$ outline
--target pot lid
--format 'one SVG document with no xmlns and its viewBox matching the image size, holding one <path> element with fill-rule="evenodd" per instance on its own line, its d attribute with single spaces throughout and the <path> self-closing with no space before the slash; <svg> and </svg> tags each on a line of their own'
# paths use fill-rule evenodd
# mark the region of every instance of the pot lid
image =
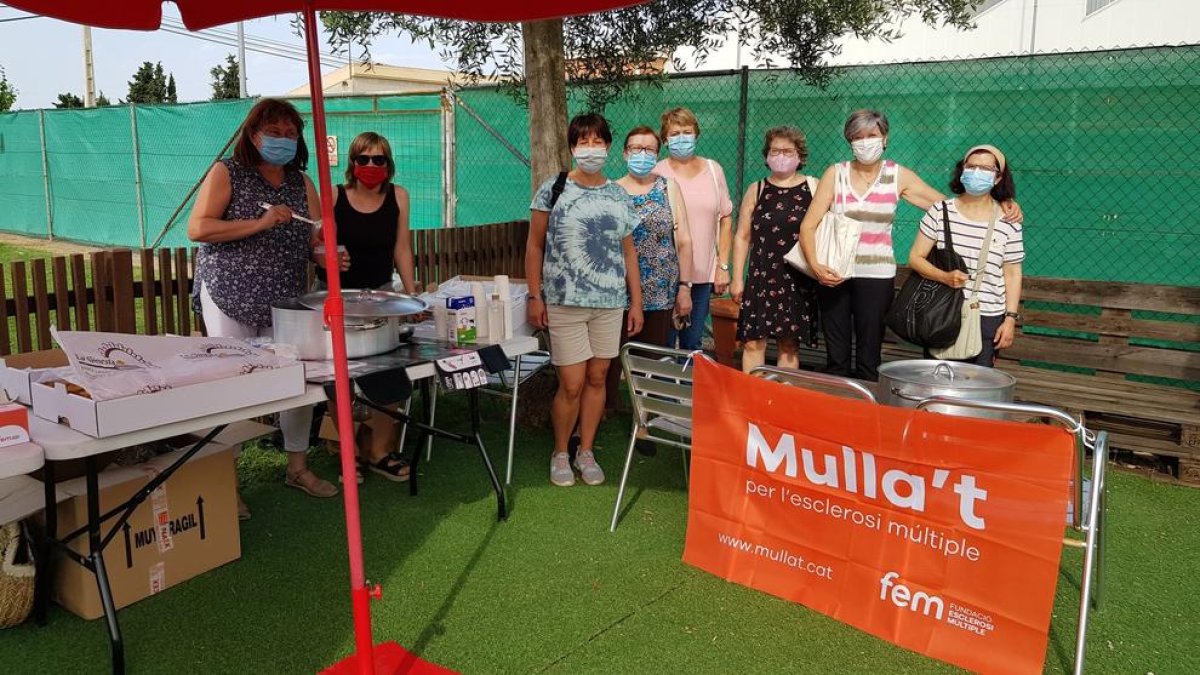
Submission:
<svg viewBox="0 0 1200 675">
<path fill-rule="evenodd" d="M 428 310 L 428 304 L 419 298 L 391 291 L 373 290 L 343 289 L 341 293 L 344 305 L 344 314 L 348 317 L 376 317 L 405 316 L 422 313 Z M 299 303 L 311 309 L 322 310 L 328 294 L 327 290 L 305 294 L 299 298 Z"/>
<path fill-rule="evenodd" d="M 977 390 L 991 390 L 1011 387 L 1016 384 L 1016 379 L 1003 371 L 973 364 L 945 361 L 919 359 L 890 362 L 879 366 L 879 374 L 896 381 L 911 384 Z"/>
</svg>

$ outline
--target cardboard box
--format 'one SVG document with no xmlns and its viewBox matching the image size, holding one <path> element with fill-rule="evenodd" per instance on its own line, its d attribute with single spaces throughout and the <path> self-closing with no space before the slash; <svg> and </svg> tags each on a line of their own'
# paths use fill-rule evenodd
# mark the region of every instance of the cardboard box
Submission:
<svg viewBox="0 0 1200 675">
<path fill-rule="evenodd" d="M 25 406 L 12 402 L 0 404 L 0 447 L 29 442 L 29 433 L 28 410 Z"/>
<path fill-rule="evenodd" d="M 49 350 L 10 355 L 0 359 L 0 387 L 6 391 L 10 399 L 26 405 L 31 404 L 31 378 L 46 370 L 69 365 L 66 354 L 60 349 Z"/>
<path fill-rule="evenodd" d="M 524 279 L 510 279 L 511 305 L 510 319 L 512 323 L 514 337 L 530 336 L 534 334 L 532 326 L 528 322 L 527 309 L 528 287 Z M 458 288 L 464 286 L 469 287 L 470 282 L 475 281 L 485 282 L 485 291 L 491 288 L 492 277 L 461 275 L 447 280 L 440 285 L 439 289 L 446 287 Z M 436 330 L 433 320 L 417 324 L 414 328 L 414 336 L 419 338 L 445 340 L 447 336 L 436 334 Z M 488 344 L 502 342 L 493 335 L 489 335 L 487 339 L 477 341 L 481 344 Z"/>
<path fill-rule="evenodd" d="M 233 447 L 210 443 L 139 507 L 105 551 L 104 558 L 115 605 L 119 609 L 239 558 L 240 554 L 240 534 L 236 502 L 236 480 Z M 103 612 L 94 575 L 73 561 L 58 559 L 55 572 L 53 590 L 56 601 L 71 612 L 85 619 L 100 618 Z M 148 483 L 155 474 L 179 457 L 179 453 L 174 451 L 135 467 L 119 467 L 100 473 L 100 508 L 103 513 L 124 501 Z M 87 524 L 86 491 L 81 478 L 61 486 L 76 495 L 58 506 L 58 530 L 60 535 Z M 70 543 L 73 549 L 84 554 L 89 549 L 85 535 Z"/>
<path fill-rule="evenodd" d="M 154 393 L 101 401 L 70 393 L 61 382 L 52 386 L 36 382 L 31 385 L 33 413 L 39 417 L 68 425 L 79 432 L 95 437 L 104 437 L 143 429 L 301 395 L 305 392 L 304 364 L 297 362 L 282 368 L 262 370 L 232 378 L 226 378 L 174 388 Z"/>
</svg>

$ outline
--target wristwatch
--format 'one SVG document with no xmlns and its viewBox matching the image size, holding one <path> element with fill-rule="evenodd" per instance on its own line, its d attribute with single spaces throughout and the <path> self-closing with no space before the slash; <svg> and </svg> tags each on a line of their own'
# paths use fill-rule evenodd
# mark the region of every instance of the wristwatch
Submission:
<svg viewBox="0 0 1200 675">
<path fill-rule="evenodd" d="M 1006 318 L 1010 317 L 1014 319 L 1015 322 L 1019 323 L 1023 320 L 1023 316 L 1018 312 L 1006 311 L 1004 315 Z"/>
<path fill-rule="evenodd" d="M 693 287 L 693 282 L 689 281 L 679 281 L 679 286 L 689 288 L 687 289 L 692 289 Z"/>
<path fill-rule="evenodd" d="M 731 267 L 729 263 L 720 263 L 718 268 L 722 271 L 730 271 Z"/>
</svg>

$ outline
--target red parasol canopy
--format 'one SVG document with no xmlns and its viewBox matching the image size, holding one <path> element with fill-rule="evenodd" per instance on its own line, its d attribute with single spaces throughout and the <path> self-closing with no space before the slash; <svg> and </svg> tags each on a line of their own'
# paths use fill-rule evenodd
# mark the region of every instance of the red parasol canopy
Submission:
<svg viewBox="0 0 1200 675">
<path fill-rule="evenodd" d="M 315 139 L 326 138 L 316 10 L 381 11 L 491 22 L 516 22 L 585 14 L 640 4 L 645 0 L 469 0 L 239 0 L 175 0 L 186 26 L 192 30 L 279 14 L 301 13 L 304 20 Z M 357 484 L 352 480 L 344 482 L 344 494 L 356 647 L 356 653 L 330 668 L 327 673 L 442 673 L 451 672 L 420 660 L 395 642 L 373 643 L 369 605 L 371 596 L 379 597 L 380 589 L 366 587 L 362 554 Z M 118 29 L 155 30 L 161 25 L 163 0 L 119 0 L 115 3 L 93 0 L 5 0 L 9 6 L 37 14 L 91 26 Z M 324 315 L 333 339 L 338 427 L 352 430 L 351 403 L 339 276 L 331 273 L 328 278 L 329 293 Z M 333 217 L 330 171 L 327 152 L 316 152 L 327 269 L 338 269 L 336 227 Z M 355 475 L 354 434 L 341 434 L 342 476 Z"/>
</svg>

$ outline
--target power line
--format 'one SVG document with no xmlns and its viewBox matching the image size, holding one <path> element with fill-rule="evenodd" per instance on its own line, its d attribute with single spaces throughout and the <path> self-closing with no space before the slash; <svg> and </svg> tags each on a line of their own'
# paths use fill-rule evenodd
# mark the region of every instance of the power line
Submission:
<svg viewBox="0 0 1200 675">
<path fill-rule="evenodd" d="M 245 41 L 248 47 L 252 45 L 274 52 L 280 55 L 287 54 L 307 60 L 307 53 L 303 47 L 288 43 L 263 37 L 247 35 Z M 230 41 L 236 45 L 237 36 L 235 32 L 219 29 L 208 29 L 187 33 L 193 36 L 207 36 L 215 40 Z M 322 52 L 320 56 L 323 65 L 334 67 L 344 65 L 339 56 L 331 53 Z M 172 19 L 163 19 L 163 30 L 174 29 L 169 31 L 180 35 L 179 31 L 187 31 L 186 26 L 180 22 Z"/>
<path fill-rule="evenodd" d="M 195 33 L 185 30 L 170 28 L 165 26 L 159 29 L 166 32 L 226 46 L 237 46 L 236 38 L 226 38 Z M 254 45 L 247 42 L 246 50 L 301 62 L 307 62 L 307 57 L 301 52 L 294 52 Z M 320 61 L 321 65 L 333 68 L 341 67 L 343 64 L 339 61 L 335 61 L 322 57 Z"/>
</svg>

